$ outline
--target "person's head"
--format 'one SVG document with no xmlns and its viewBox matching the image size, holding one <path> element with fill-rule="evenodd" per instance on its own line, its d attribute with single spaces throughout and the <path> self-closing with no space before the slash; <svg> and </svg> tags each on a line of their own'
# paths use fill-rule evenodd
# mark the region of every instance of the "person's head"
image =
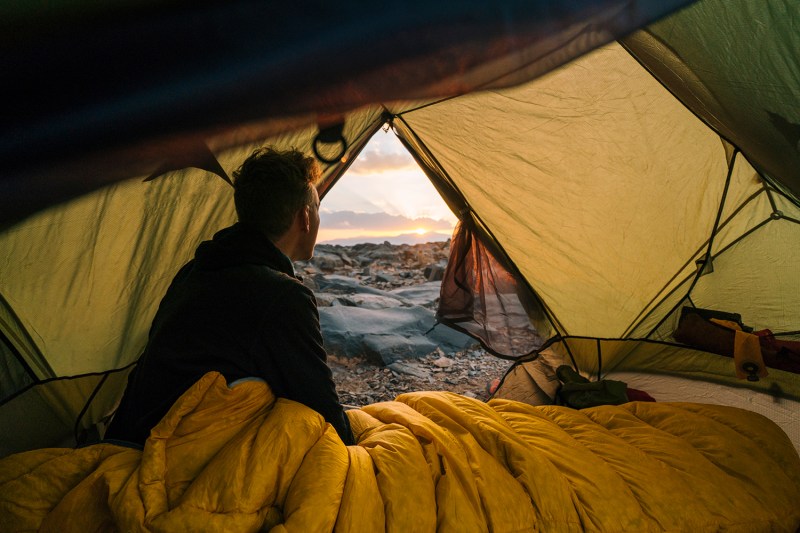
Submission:
<svg viewBox="0 0 800 533">
<path fill-rule="evenodd" d="M 258 230 L 272 240 L 287 255 L 294 260 L 308 259 L 312 256 L 319 225 L 319 199 L 315 185 L 320 176 L 320 169 L 315 159 L 297 150 L 281 151 L 262 147 L 251 154 L 234 173 L 234 201 L 238 217 L 241 224 Z"/>
</svg>

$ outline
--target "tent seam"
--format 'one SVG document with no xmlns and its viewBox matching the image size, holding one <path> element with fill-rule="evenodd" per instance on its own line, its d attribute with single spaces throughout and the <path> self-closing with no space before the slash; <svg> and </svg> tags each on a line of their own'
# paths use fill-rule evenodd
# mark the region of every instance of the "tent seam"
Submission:
<svg viewBox="0 0 800 533">
<path fill-rule="evenodd" d="M 685 269 L 700 252 L 702 248 L 708 245 L 708 240 L 705 240 L 700 246 L 683 265 L 680 266 L 678 270 L 656 294 L 650 301 L 645 308 L 652 306 L 647 313 L 640 313 L 628 326 L 624 331 L 623 335 L 636 328 L 641 322 L 654 313 L 665 300 L 675 293 L 686 280 L 688 277 L 682 281 L 672 290 L 667 293 L 659 300 L 657 300 L 658 296 L 662 294 L 667 287 L 678 278 L 679 273 Z M 765 193 L 767 189 L 760 189 L 749 196 L 721 222 L 718 231 L 728 226 L 738 213 L 746 206 L 757 199 L 760 195 Z M 753 228 L 735 239 L 733 243 L 740 242 Z M 727 247 L 719 251 L 712 256 L 712 260 L 720 255 Z M 648 333 L 648 336 L 653 334 L 660 326 L 660 324 Z M 674 308 L 668 315 L 674 312 Z"/>
<path fill-rule="evenodd" d="M 0 401 L 0 408 L 23 394 L 36 387 L 58 381 L 69 381 L 94 376 L 105 376 L 127 370 L 136 365 L 138 360 L 123 367 L 101 372 L 93 372 L 70 376 L 54 377 L 32 383 L 21 389 L 10 396 Z"/>
</svg>

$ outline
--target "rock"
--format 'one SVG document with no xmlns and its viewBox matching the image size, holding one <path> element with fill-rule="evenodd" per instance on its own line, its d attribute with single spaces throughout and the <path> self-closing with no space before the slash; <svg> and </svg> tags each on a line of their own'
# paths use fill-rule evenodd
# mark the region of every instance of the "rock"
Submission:
<svg viewBox="0 0 800 533">
<path fill-rule="evenodd" d="M 409 286 L 391 290 L 389 294 L 394 297 L 398 297 L 407 302 L 417 305 L 430 308 L 434 307 L 440 296 L 441 286 L 441 281 L 433 281 Z"/>
<path fill-rule="evenodd" d="M 430 377 L 430 373 L 424 369 L 411 363 L 401 362 L 393 362 L 386 367 L 401 374 L 406 374 L 420 378 L 426 378 Z"/>
<path fill-rule="evenodd" d="M 345 263 L 339 255 L 322 251 L 315 250 L 314 256 L 310 261 L 311 264 L 323 272 L 333 272 L 344 267 Z"/>
<path fill-rule="evenodd" d="M 331 306 L 338 306 L 357 307 L 358 305 L 351 298 L 347 296 L 343 296 L 339 295 L 332 301 Z"/>
<path fill-rule="evenodd" d="M 347 297 L 356 306 L 368 309 L 380 309 L 391 308 L 410 305 L 407 301 L 385 295 L 375 294 L 354 294 L 354 295 Z"/>
<path fill-rule="evenodd" d="M 315 292 L 314 294 L 318 307 L 330 307 L 339 297 L 339 295 L 333 293 L 323 292 Z"/>
<path fill-rule="evenodd" d="M 434 361 L 433 362 L 434 365 L 440 368 L 447 368 L 453 366 L 454 362 L 452 359 L 443 356 L 439 358 Z"/>
<path fill-rule="evenodd" d="M 302 283 L 311 290 L 315 292 L 319 290 L 318 286 L 313 275 L 306 275 L 302 277 Z"/>
<path fill-rule="evenodd" d="M 338 356 L 355 357 L 363 357 L 376 363 L 389 364 L 402 359 L 423 357 L 439 347 L 446 353 L 452 353 L 477 345 L 476 341 L 468 336 L 442 325 L 434 326 L 436 320 L 432 311 L 419 306 L 389 308 L 385 309 L 366 309 L 358 307 L 335 306 L 320 308 L 320 320 L 325 347 L 328 352 Z"/>
<path fill-rule="evenodd" d="M 380 272 L 373 275 L 375 281 L 389 283 L 397 282 L 397 278 L 391 274 L 384 272 Z"/>
<path fill-rule="evenodd" d="M 343 294 L 370 294 L 387 295 L 386 291 L 370 287 L 361 283 L 357 280 L 347 276 L 339 275 L 317 275 L 313 279 L 321 291 Z"/>
<path fill-rule="evenodd" d="M 424 276 L 427 281 L 439 281 L 443 280 L 445 268 L 441 265 L 437 263 L 426 266 L 424 270 Z"/>
<path fill-rule="evenodd" d="M 304 263 L 297 263 L 296 266 L 295 271 L 304 275 L 304 277 L 313 276 L 321 273 L 321 271 L 315 266 L 311 264 L 302 262 Z"/>
</svg>

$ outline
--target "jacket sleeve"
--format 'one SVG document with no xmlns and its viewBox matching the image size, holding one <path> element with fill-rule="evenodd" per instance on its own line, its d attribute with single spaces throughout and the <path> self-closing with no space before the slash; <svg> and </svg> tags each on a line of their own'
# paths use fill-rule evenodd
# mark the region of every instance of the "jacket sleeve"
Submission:
<svg viewBox="0 0 800 533">
<path fill-rule="evenodd" d="M 267 317 L 262 329 L 261 343 L 266 356 L 264 377 L 276 395 L 302 403 L 320 413 L 336 430 L 343 442 L 348 445 L 354 444 L 349 422 L 339 401 L 331 371 L 326 362 L 327 356 L 323 344 L 318 312 L 313 293 L 300 283 L 293 283 L 281 296 L 281 300 L 275 308 L 275 313 Z"/>
</svg>

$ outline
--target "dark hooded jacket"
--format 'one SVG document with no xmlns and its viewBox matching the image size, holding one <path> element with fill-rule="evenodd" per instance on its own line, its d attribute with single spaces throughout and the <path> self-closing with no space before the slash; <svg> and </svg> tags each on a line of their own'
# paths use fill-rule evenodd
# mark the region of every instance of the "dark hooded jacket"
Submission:
<svg viewBox="0 0 800 533">
<path fill-rule="evenodd" d="M 212 240 L 201 243 L 193 259 L 179 271 L 161 302 L 150 331 L 148 345 L 131 375 L 121 403 L 104 438 L 143 444 L 150 432 L 181 394 L 208 371 L 219 371 L 229 382 L 245 377 L 259 377 L 267 382 L 276 396 L 298 401 L 315 410 L 331 423 L 346 444 L 353 442 L 350 426 L 339 401 L 324 350 L 315 299 L 312 292 L 295 277 L 292 262 L 265 236 L 238 223 L 217 233 Z"/>
</svg>

